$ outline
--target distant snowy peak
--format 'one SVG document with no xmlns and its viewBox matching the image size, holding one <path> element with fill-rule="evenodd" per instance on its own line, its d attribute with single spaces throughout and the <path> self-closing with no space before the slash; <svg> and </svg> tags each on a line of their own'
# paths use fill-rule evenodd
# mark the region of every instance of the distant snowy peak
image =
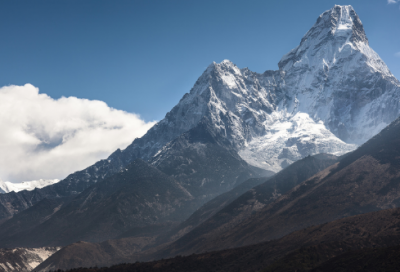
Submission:
<svg viewBox="0 0 400 272">
<path fill-rule="evenodd" d="M 16 192 L 26 190 L 30 191 L 35 189 L 36 188 L 42 188 L 56 183 L 59 182 L 59 179 L 55 179 L 47 180 L 39 179 L 41 180 L 28 181 L 17 183 L 8 182 L 8 181 L 4 182 L 0 180 L 0 193 L 8 193 L 13 191 Z"/>
</svg>

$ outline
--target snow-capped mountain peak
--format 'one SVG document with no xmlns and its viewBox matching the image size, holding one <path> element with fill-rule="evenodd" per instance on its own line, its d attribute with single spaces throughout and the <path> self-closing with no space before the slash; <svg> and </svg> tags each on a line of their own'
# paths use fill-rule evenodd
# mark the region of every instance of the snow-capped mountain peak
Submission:
<svg viewBox="0 0 400 272">
<path fill-rule="evenodd" d="M 288 99 L 282 90 L 284 83 L 284 75 L 279 71 L 270 71 L 263 74 L 255 73 L 246 68 L 240 69 L 229 60 L 225 60 L 220 63 L 213 62 L 199 78 L 189 94 L 185 95 L 164 120 L 160 122 L 160 126 L 167 123 L 172 127 L 179 127 L 185 120 L 187 125 L 195 124 L 201 118 L 207 118 L 214 128 L 215 132 L 230 143 L 230 147 L 236 150 L 242 158 L 251 164 L 268 170 L 277 171 L 296 160 L 309 155 L 322 152 L 340 154 L 354 149 L 356 145 L 349 145 L 339 139 L 327 129 L 322 121 L 314 121 L 307 112 L 299 113 L 296 107 L 292 107 L 284 101 Z M 290 155 L 280 155 L 285 149 L 290 150 Z M 189 124 L 187 120 L 192 120 Z"/>
<path fill-rule="evenodd" d="M 43 190 L 44 194 L 35 200 L 60 192 L 65 197 L 81 192 L 89 186 L 114 174 L 122 171 L 137 158 L 147 161 L 167 161 L 174 156 L 174 147 L 179 150 L 178 155 L 186 148 L 201 155 L 201 136 L 210 135 L 217 147 L 236 159 L 238 155 L 248 163 L 268 170 L 277 171 L 298 159 L 318 153 L 343 154 L 368 140 L 400 115 L 400 83 L 390 72 L 386 65 L 370 47 L 361 21 L 351 6 L 336 6 L 322 14 L 296 47 L 283 57 L 279 63 L 279 70 L 269 70 L 261 74 L 245 68 L 241 69 L 227 59 L 219 63 L 212 62 L 195 83 L 193 87 L 164 118 L 150 129 L 143 137 L 135 139 L 125 150 L 117 150 L 105 160 L 100 161 L 84 170 L 72 174 L 55 186 L 56 190 Z M 22 207 L 33 205 L 32 201 L 28 203 L 16 196 L 16 202 L 4 210 L 3 215 L 10 216 Z M 196 162 L 186 159 L 185 163 L 191 164 Z M 193 128 L 197 134 L 195 138 L 191 133 Z M 178 141 L 182 135 L 185 141 Z"/>
<path fill-rule="evenodd" d="M 275 71 L 269 70 L 261 74 L 253 72 L 246 68 L 241 69 L 227 59 L 219 63 L 212 62 L 195 83 L 193 87 L 165 117 L 148 131 L 146 135 L 136 140 L 124 151 L 119 150 L 110 156 L 108 160 L 112 169 L 123 169 L 123 165 L 137 158 L 149 160 L 167 144 L 195 126 L 205 118 L 218 136 L 249 163 L 275 171 L 299 158 L 320 152 L 340 154 L 348 151 L 372 137 L 399 115 L 400 103 L 400 84 L 377 54 L 370 47 L 361 21 L 352 6 L 335 6 L 330 10 L 324 12 L 303 38 L 298 46 L 285 55 L 279 63 L 279 70 Z"/>
<path fill-rule="evenodd" d="M 388 68 L 376 53 L 371 49 L 361 21 L 355 11 L 351 6 L 337 6 L 323 13 L 311 29 L 306 34 L 302 39 L 300 45 L 284 56 L 278 64 L 281 70 L 299 69 L 309 67 L 318 66 L 326 72 L 336 64 L 342 62 L 344 58 L 354 57 L 356 63 L 360 59 L 356 59 L 361 57 L 365 58 L 367 63 L 373 71 L 380 72 L 386 76 L 393 77 Z"/>
<path fill-rule="evenodd" d="M 285 55 L 279 63 L 280 72 L 284 74 L 284 88 L 291 99 L 287 100 L 287 107 L 302 112 L 307 112 L 315 121 L 322 120 L 331 131 L 342 140 L 352 143 L 361 144 L 377 133 L 398 116 L 398 90 L 400 84 L 376 52 L 370 47 L 361 21 L 351 6 L 336 6 L 322 14 L 314 25 L 305 35 L 298 46 Z M 388 110 L 385 105 L 390 105 L 391 112 L 381 113 Z"/>
<path fill-rule="evenodd" d="M 54 184 L 60 181 L 58 180 L 60 179 L 54 179 L 48 180 L 40 179 L 38 180 L 28 181 L 17 183 L 13 183 L 8 181 L 4 182 L 0 180 L 0 193 L 18 192 L 23 190 L 27 190 L 30 191 L 35 189 L 36 188 L 42 188 L 46 186 Z"/>
</svg>

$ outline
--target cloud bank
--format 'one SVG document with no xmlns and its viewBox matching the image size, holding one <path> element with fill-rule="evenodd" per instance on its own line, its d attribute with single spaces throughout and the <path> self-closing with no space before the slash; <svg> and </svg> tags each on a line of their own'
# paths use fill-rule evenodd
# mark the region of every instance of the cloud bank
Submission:
<svg viewBox="0 0 400 272">
<path fill-rule="evenodd" d="M 30 180 L 64 178 L 70 173 L 83 169 L 101 159 L 105 158 L 118 148 L 123 149 L 137 137 L 142 137 L 156 122 L 145 122 L 137 115 L 108 107 L 104 102 L 73 97 L 54 99 L 45 94 L 40 94 L 39 89 L 30 84 L 22 86 L 8 86 L 0 88 L 0 180 L 17 182 Z"/>
</svg>

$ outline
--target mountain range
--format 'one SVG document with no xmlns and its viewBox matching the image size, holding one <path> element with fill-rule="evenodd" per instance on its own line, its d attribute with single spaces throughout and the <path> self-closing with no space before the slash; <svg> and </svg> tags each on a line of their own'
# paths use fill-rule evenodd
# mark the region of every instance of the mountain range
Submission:
<svg viewBox="0 0 400 272">
<path fill-rule="evenodd" d="M 398 192 L 399 122 L 400 83 L 391 73 L 385 64 L 370 47 L 361 21 L 351 6 L 335 6 L 319 16 L 315 24 L 305 35 L 298 46 L 283 57 L 279 63 L 279 70 L 256 73 L 246 68 L 240 69 L 229 60 L 210 64 L 191 89 L 170 112 L 141 138 L 136 139 L 124 150 L 117 150 L 107 158 L 55 184 L 33 190 L 0 194 L 0 247 L 27 247 L 66 246 L 43 263 L 38 269 L 65 269 L 85 265 L 109 265 L 124 261 L 149 260 L 250 245 L 275 239 L 282 239 L 294 231 L 359 214 L 397 207 L 400 202 Z M 81 258 L 88 249 L 94 251 L 86 258 Z M 73 263 L 74 258 L 83 261 Z"/>
<path fill-rule="evenodd" d="M 231 62 L 212 63 L 196 82 L 190 93 L 185 94 L 176 106 L 159 122 L 141 138 L 136 139 L 123 151 L 117 150 L 105 160 L 100 161 L 84 170 L 72 174 L 51 189 L 40 190 L 22 198 L 34 200 L 29 201 L 1 196 L 2 210 L 0 218 L 6 218 L 32 205 L 44 197 L 66 196 L 78 194 L 91 185 L 122 170 L 129 163 L 138 158 L 149 161 L 166 147 L 168 143 L 198 125 L 200 121 L 207 123 L 223 147 L 237 154 L 249 164 L 270 171 L 277 172 L 300 158 L 317 153 L 343 154 L 354 149 L 381 130 L 398 116 L 399 109 L 398 96 L 400 83 L 390 72 L 386 65 L 370 47 L 361 21 L 351 6 L 336 6 L 322 14 L 314 25 L 305 35 L 298 46 L 282 58 L 277 71 L 267 71 L 261 74 L 253 72 L 246 68 L 240 69 Z M 10 206 L 4 203 L 16 203 Z"/>
</svg>

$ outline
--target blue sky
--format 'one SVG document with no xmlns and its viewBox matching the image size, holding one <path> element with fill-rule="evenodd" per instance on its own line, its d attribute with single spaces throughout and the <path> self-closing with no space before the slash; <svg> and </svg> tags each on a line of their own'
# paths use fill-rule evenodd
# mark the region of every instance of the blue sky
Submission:
<svg viewBox="0 0 400 272">
<path fill-rule="evenodd" d="M 195 81 L 212 61 L 219 62 L 227 58 L 241 68 L 246 67 L 258 72 L 277 68 L 277 63 L 283 55 L 299 44 L 302 37 L 311 27 L 321 13 L 337 4 L 349 4 L 353 6 L 363 22 L 371 46 L 383 59 L 396 77 L 400 79 L 400 11 L 398 2 L 389 4 L 387 0 L 357 0 L 341 1 L 319 0 L 221 1 L 174 1 L 135 1 L 69 0 L 37 1 L 1 1 L 0 18 L 0 32 L 2 37 L 0 45 L 0 86 L 30 83 L 53 98 L 73 96 L 104 101 L 111 107 L 139 114 L 145 121 L 160 120 L 177 103 L 184 93 L 189 92 Z"/>
</svg>

